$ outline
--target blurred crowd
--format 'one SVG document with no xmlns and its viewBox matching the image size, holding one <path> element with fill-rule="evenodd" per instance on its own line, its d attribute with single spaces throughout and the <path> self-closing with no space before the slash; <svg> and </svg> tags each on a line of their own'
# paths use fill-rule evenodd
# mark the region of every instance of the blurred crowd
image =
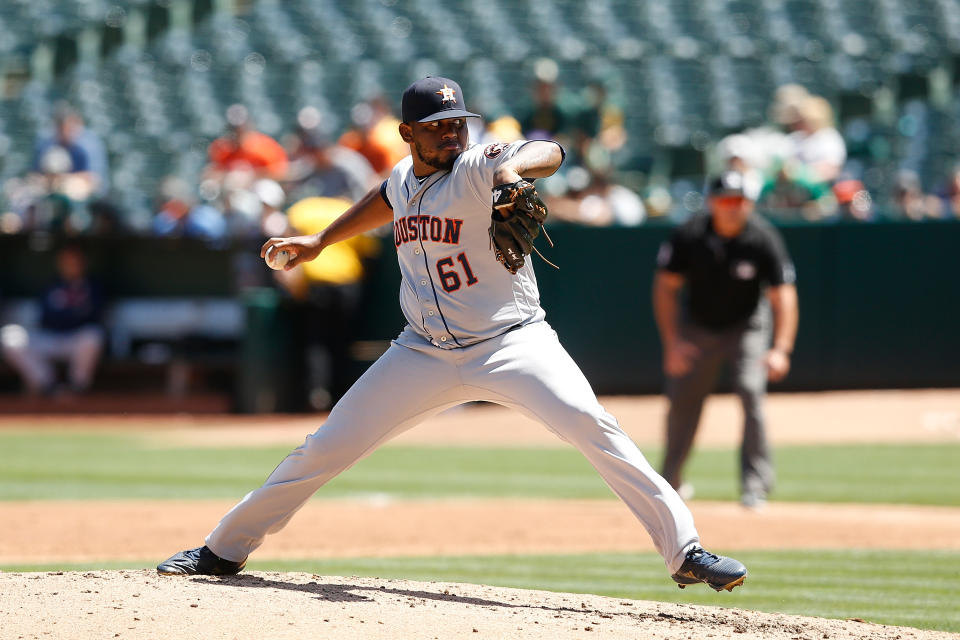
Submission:
<svg viewBox="0 0 960 640">
<path fill-rule="evenodd" d="M 409 150 L 396 133 L 399 122 L 386 98 L 376 97 L 353 107 L 351 126 L 344 132 L 332 132 L 317 109 L 306 106 L 279 141 L 260 131 L 245 105 L 235 103 L 226 111 L 226 131 L 209 145 L 205 170 L 196 177 L 170 175 L 161 181 L 155 193 L 150 231 L 157 236 L 191 236 L 213 241 L 260 238 L 298 231 L 290 226 L 286 211 L 291 205 L 309 198 L 331 199 L 325 206 L 342 209 L 378 183 Z M 870 193 L 856 163 L 848 163 L 847 144 L 837 127 L 830 102 L 798 85 L 785 85 L 772 96 L 768 124 L 728 135 L 705 150 L 707 174 L 732 168 L 748 176 L 759 210 L 775 220 L 874 220 L 880 207 L 894 208 L 895 216 L 914 220 L 960 217 L 960 164 L 934 193 L 926 192 L 916 171 L 899 170 L 887 194 Z M 624 179 L 620 169 L 632 153 L 621 107 L 599 80 L 575 92 L 558 84 L 556 65 L 544 59 L 537 63 L 527 110 L 470 121 L 472 142 L 483 144 L 529 138 L 552 138 L 567 149 L 567 160 L 560 173 L 541 182 L 553 219 L 589 225 L 638 225 L 658 218 L 673 222 L 697 210 L 700 200 L 678 202 L 678 190 L 651 180 Z M 30 172 L 2 185 L 9 210 L 0 214 L 0 233 L 48 229 L 68 235 L 124 231 L 123 215 L 110 201 L 109 160 L 103 143 L 68 103 L 56 109 L 50 133 L 37 139 Z M 700 187 L 691 180 L 688 196 Z"/>
<path fill-rule="evenodd" d="M 722 168 L 736 170 L 749 177 L 753 197 L 770 216 L 780 218 L 798 217 L 810 220 L 818 220 L 838 216 L 864 220 L 872 214 L 872 199 L 861 182 L 842 176 L 848 153 L 844 139 L 835 127 L 832 107 L 824 97 L 810 94 L 802 85 L 786 85 L 777 90 L 770 112 L 772 123 L 768 126 L 751 129 L 724 137 L 717 146 L 716 159 Z"/>
<path fill-rule="evenodd" d="M 254 256 L 265 237 L 317 233 L 380 182 L 409 150 L 398 134 L 399 121 L 387 98 L 375 97 L 352 108 L 350 127 L 334 132 L 316 107 L 302 108 L 284 135 L 274 138 L 260 130 L 246 105 L 233 104 L 225 112 L 225 130 L 207 146 L 205 168 L 194 176 L 168 175 L 158 182 L 148 225 L 131 226 L 111 199 L 109 158 L 104 144 L 72 106 L 63 102 L 55 110 L 49 132 L 36 139 L 30 171 L 2 185 L 7 210 L 0 212 L 0 233 L 47 231 L 59 237 L 121 233 L 147 233 L 156 237 L 191 237 L 222 246 L 246 243 L 248 263 L 234 266 L 240 288 L 270 283 L 283 290 L 284 304 L 292 305 L 299 320 L 293 333 L 302 362 L 292 363 L 305 387 L 298 393 L 312 409 L 325 409 L 347 388 L 347 336 L 360 304 L 363 277 L 380 244 L 365 235 L 329 249 L 302 269 L 269 273 Z M 471 141 L 482 145 L 528 139 L 555 139 L 568 153 L 562 171 L 537 183 L 554 221 L 595 226 L 634 226 L 659 221 L 678 223 L 704 207 L 700 181 L 730 169 L 745 176 L 744 194 L 757 202 L 757 212 L 775 220 L 823 222 L 846 220 L 866 222 L 889 217 L 914 220 L 960 218 L 960 164 L 930 193 L 916 171 L 895 167 L 881 194 L 874 181 L 868 188 L 864 167 L 848 149 L 848 140 L 838 129 L 830 101 L 798 85 L 781 86 L 772 97 L 767 124 L 730 134 L 704 149 L 704 174 L 665 184 L 651 176 L 627 177 L 623 167 L 636 167 L 623 109 L 601 81 L 573 91 L 558 84 L 556 65 L 547 60 L 538 62 L 527 109 L 468 120 Z M 33 329 L 22 323 L 0 326 L 0 356 L 20 373 L 27 391 L 39 395 L 66 388 L 70 394 L 86 391 L 103 347 L 103 293 L 86 275 L 83 254 L 69 248 L 57 254 L 58 279 L 39 297 L 43 320 Z M 53 363 L 67 362 L 67 382 L 58 384 Z"/>
</svg>

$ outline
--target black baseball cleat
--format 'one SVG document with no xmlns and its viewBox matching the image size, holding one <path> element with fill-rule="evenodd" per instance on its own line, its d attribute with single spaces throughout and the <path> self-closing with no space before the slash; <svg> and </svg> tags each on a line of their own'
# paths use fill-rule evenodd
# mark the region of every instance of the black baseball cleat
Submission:
<svg viewBox="0 0 960 640">
<path fill-rule="evenodd" d="M 732 558 L 712 554 L 701 548 L 696 548 L 689 551 L 684 562 L 679 571 L 671 576 L 681 589 L 689 585 L 696 584 L 702 582 L 717 591 L 725 590 L 732 591 L 734 587 L 741 585 L 747 576 L 747 569 L 743 564 Z"/>
<path fill-rule="evenodd" d="M 183 551 L 174 555 L 157 566 L 157 573 L 163 575 L 233 575 L 238 573 L 244 568 L 246 561 L 236 562 L 223 559 L 212 552 L 206 545 L 202 547 Z"/>
</svg>

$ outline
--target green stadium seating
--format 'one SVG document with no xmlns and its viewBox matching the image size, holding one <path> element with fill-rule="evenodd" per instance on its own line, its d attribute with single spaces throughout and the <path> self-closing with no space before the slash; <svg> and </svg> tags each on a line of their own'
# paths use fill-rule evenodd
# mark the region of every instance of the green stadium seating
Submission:
<svg viewBox="0 0 960 640">
<path fill-rule="evenodd" d="M 298 109 L 311 104 L 319 109 L 331 134 L 348 127 L 353 104 L 381 94 L 397 109 L 402 88 L 426 72 L 460 77 L 474 108 L 490 116 L 519 113 L 529 102 L 535 61 L 543 56 L 556 60 L 561 88 L 574 95 L 596 79 L 605 83 L 612 99 L 623 106 L 631 149 L 617 157 L 623 171 L 659 171 L 673 180 L 704 169 L 704 152 L 724 134 L 764 123 L 774 89 L 783 83 L 797 82 L 828 98 L 838 111 L 841 129 L 885 137 L 890 155 L 874 159 L 866 141 L 850 138 L 855 173 L 877 169 L 888 176 L 901 166 L 916 169 L 931 189 L 953 165 L 960 138 L 956 109 L 930 103 L 932 71 L 939 70 L 960 86 L 960 0 L 672 0 L 661 2 L 626 0 L 412 0 L 408 2 L 315 0 L 250 0 L 228 4 L 211 0 L 135 0 L 119 3 L 102 0 L 6 0 L 0 4 L 0 64 L 5 96 L 0 101 L 0 180 L 20 175 L 28 168 L 34 139 L 48 127 L 54 103 L 63 97 L 77 106 L 91 128 L 103 137 L 110 153 L 115 197 L 146 212 L 159 180 L 168 173 L 194 177 L 202 166 L 204 146 L 223 130 L 225 108 L 236 101 L 246 104 L 262 130 L 277 137 L 292 129 Z M 882 88 L 898 99 L 894 117 L 918 124 L 909 135 L 876 112 L 876 94 Z M 241 7 L 236 15 L 223 7 Z"/>
</svg>

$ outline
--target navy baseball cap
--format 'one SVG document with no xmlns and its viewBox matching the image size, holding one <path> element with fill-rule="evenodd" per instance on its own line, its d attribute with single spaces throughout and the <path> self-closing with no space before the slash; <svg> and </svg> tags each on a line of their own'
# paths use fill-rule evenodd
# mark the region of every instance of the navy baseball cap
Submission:
<svg viewBox="0 0 960 640">
<path fill-rule="evenodd" d="M 411 84 L 403 93 L 401 109 L 402 121 L 406 123 L 417 122 L 425 123 L 448 118 L 481 117 L 465 110 L 462 91 L 459 84 L 449 78 L 428 76 Z"/>
<path fill-rule="evenodd" d="M 753 200 L 754 198 L 747 182 L 746 178 L 742 173 L 734 171 L 728 171 L 712 179 L 709 184 L 708 191 L 708 195 L 715 196 L 738 196 Z"/>
</svg>

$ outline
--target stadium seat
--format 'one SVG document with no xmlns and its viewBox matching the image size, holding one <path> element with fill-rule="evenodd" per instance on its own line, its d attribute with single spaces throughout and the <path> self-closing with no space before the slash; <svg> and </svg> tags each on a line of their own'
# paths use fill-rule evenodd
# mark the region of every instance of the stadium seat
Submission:
<svg viewBox="0 0 960 640">
<path fill-rule="evenodd" d="M 332 134 L 349 125 L 352 105 L 381 93 L 397 108 L 399 92 L 419 74 L 444 73 L 460 78 L 475 108 L 491 116 L 519 112 L 529 101 L 535 61 L 542 56 L 556 60 L 560 86 L 574 95 L 599 77 L 623 105 L 631 152 L 620 161 L 639 166 L 661 149 L 665 167 L 695 166 L 698 151 L 731 131 L 764 123 L 775 87 L 797 82 L 834 103 L 841 122 L 866 122 L 871 135 L 885 135 L 882 123 L 873 122 L 876 92 L 892 90 L 899 115 L 912 123 L 919 115 L 912 101 L 929 99 L 931 71 L 945 68 L 960 87 L 960 0 L 675 0 L 639 3 L 632 0 L 519 0 L 383 2 L 379 0 L 254 0 L 229 4 L 242 13 L 232 14 L 212 0 L 110 2 L 106 0 L 8 0 L 0 4 L 0 74 L 23 74 L 36 50 L 53 51 L 54 79 L 39 76 L 11 82 L 15 96 L 0 101 L 0 148 L 6 147 L 0 171 L 5 179 L 27 169 L 35 137 L 48 126 L 54 103 L 64 97 L 77 106 L 91 128 L 105 138 L 127 202 L 138 187 L 147 195 L 164 169 L 188 174 L 197 167 L 200 147 L 223 131 L 225 107 L 239 100 L 248 106 L 263 131 L 278 136 L 292 129 L 298 109 L 311 104 L 320 110 Z M 924 139 L 892 133 L 891 158 L 884 166 L 863 164 L 886 172 L 925 149 L 930 159 L 918 170 L 926 181 L 944 170 L 960 139 L 952 120 L 940 107 L 930 107 L 924 118 L 929 131 Z M 133 15 L 144 18 L 143 41 L 128 38 Z M 521 28 L 503 17 L 522 14 L 536 29 Z M 140 144 L 159 149 L 155 156 L 132 155 Z M 129 160 L 142 174 L 115 167 Z"/>
</svg>

